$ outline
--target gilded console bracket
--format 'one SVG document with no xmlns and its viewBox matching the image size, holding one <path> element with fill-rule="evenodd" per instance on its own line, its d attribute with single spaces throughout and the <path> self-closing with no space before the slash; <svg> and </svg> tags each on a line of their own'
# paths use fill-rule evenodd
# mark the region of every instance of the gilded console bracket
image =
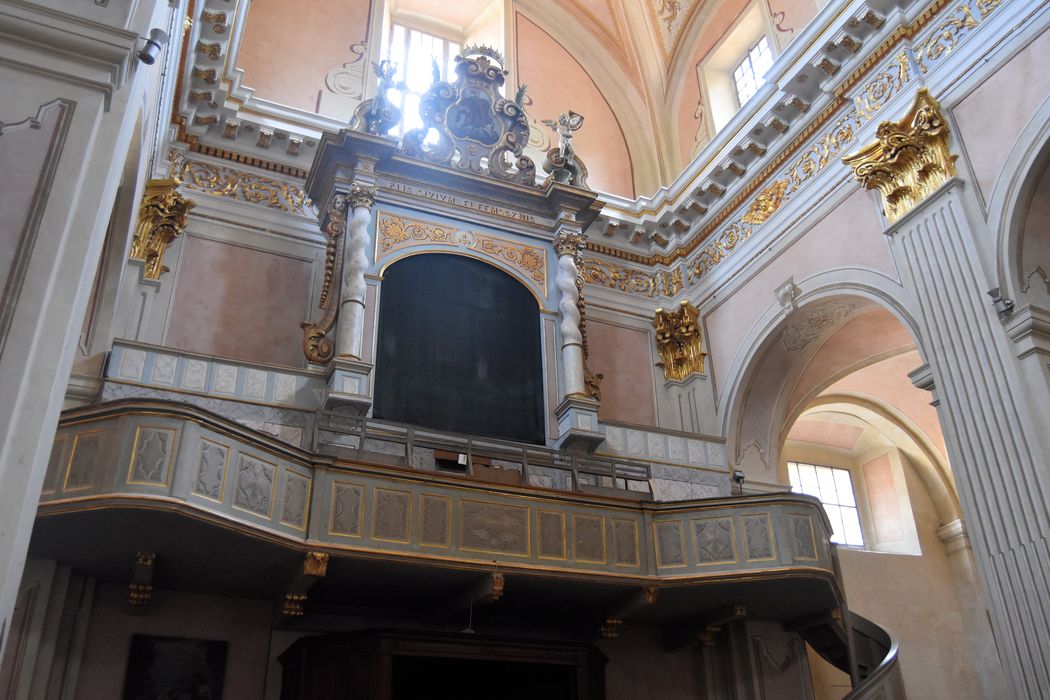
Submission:
<svg viewBox="0 0 1050 700">
<path fill-rule="evenodd" d="M 323 552 L 311 551 L 306 553 L 302 567 L 292 578 L 280 603 L 280 613 L 282 618 L 292 618 L 304 616 L 305 606 L 310 588 L 315 584 L 317 580 L 326 576 L 330 554 Z"/>
<path fill-rule="evenodd" d="M 684 299 L 677 310 L 671 311 L 660 308 L 656 309 L 653 325 L 656 331 L 656 344 L 661 356 L 661 362 L 657 364 L 663 368 L 665 380 L 681 380 L 695 373 L 704 374 L 704 360 L 707 354 L 702 351 L 702 333 L 699 322 L 699 310 Z"/>
<path fill-rule="evenodd" d="M 140 206 L 137 226 L 131 244 L 130 258 L 144 262 L 143 279 L 158 280 L 163 272 L 169 271 L 169 268 L 163 265 L 163 256 L 167 248 L 181 233 L 187 223 L 189 212 L 196 204 L 177 193 L 178 182 L 173 179 L 159 179 L 147 181 L 144 197 Z"/>
<path fill-rule="evenodd" d="M 881 122 L 876 131 L 877 141 L 843 159 L 866 189 L 876 189 L 881 193 L 884 214 L 889 224 L 893 224 L 910 211 L 939 187 L 956 174 L 955 161 L 957 157 L 950 154 L 948 146 L 949 130 L 939 104 L 928 92 L 926 88 L 920 88 L 910 111 L 901 120 Z"/>
<path fill-rule="evenodd" d="M 308 361 L 320 364 L 328 363 L 335 355 L 335 343 L 328 335 L 334 326 L 340 303 L 340 285 L 347 214 L 348 198 L 346 194 L 336 194 L 328 211 L 328 222 L 324 228 L 327 239 L 323 284 L 319 299 L 319 307 L 323 312 L 321 318 L 315 322 L 304 322 L 300 324 L 304 331 L 303 351 Z"/>
</svg>

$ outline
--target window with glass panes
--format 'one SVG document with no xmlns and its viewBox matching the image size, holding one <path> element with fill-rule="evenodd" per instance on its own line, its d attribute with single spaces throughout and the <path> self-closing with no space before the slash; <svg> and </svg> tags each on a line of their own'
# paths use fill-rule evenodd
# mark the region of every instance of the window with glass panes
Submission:
<svg viewBox="0 0 1050 700">
<path fill-rule="evenodd" d="M 789 477 L 793 492 L 802 493 L 816 497 L 821 501 L 832 525 L 833 533 L 831 540 L 836 543 L 852 546 L 863 546 L 864 542 L 850 472 L 845 469 L 794 462 L 788 462 Z"/>
<path fill-rule="evenodd" d="M 420 99 L 433 83 L 433 67 L 436 63 L 441 80 L 454 79 L 454 60 L 461 50 L 460 44 L 419 30 L 395 23 L 391 28 L 389 59 L 399 67 L 399 75 L 405 80 L 406 88 L 404 94 L 392 89 L 388 96 L 392 103 L 402 110 L 402 123 L 391 130 L 390 134 L 399 136 L 410 130 L 423 126 L 419 113 Z"/>
<path fill-rule="evenodd" d="M 763 36 L 748 52 L 733 73 L 733 78 L 739 103 L 742 106 L 752 97 L 765 82 L 763 77 L 772 65 L 773 59 L 767 38 Z"/>
</svg>

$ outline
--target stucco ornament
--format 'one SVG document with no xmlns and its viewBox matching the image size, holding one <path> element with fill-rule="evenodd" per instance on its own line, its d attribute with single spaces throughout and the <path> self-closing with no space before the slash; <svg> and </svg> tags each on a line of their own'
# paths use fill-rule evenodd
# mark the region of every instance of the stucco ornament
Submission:
<svg viewBox="0 0 1050 700">
<path fill-rule="evenodd" d="M 577 157 L 572 142 L 573 134 L 582 127 L 584 120 L 582 115 L 571 110 L 558 116 L 556 120 L 543 120 L 543 123 L 557 133 L 559 137 L 559 142 L 558 146 L 547 151 L 543 166 L 547 170 L 554 181 L 586 188 L 586 169 L 582 162 Z"/>
<path fill-rule="evenodd" d="M 406 155 L 462 170 L 529 185 L 535 185 L 535 163 L 522 153 L 529 140 L 529 122 L 523 106 L 524 90 L 519 88 L 515 100 L 504 98 L 499 91 L 506 79 L 502 54 L 488 46 L 467 46 L 455 60 L 456 81 L 452 83 L 440 80 L 436 70 L 434 82 L 421 99 L 419 112 L 424 125 L 405 134 L 402 147 Z M 436 136 L 436 141 L 427 141 L 428 134 Z"/>
</svg>

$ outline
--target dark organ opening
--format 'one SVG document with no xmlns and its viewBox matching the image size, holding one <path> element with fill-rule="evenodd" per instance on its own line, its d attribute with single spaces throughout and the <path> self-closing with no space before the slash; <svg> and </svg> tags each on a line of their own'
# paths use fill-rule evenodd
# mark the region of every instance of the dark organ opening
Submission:
<svg viewBox="0 0 1050 700">
<path fill-rule="evenodd" d="M 488 264 L 458 255 L 424 254 L 400 260 L 385 271 L 381 290 L 375 384 L 374 417 L 442 430 L 535 443 L 544 443 L 543 390 L 539 306 L 528 289 L 509 275 Z"/>
</svg>

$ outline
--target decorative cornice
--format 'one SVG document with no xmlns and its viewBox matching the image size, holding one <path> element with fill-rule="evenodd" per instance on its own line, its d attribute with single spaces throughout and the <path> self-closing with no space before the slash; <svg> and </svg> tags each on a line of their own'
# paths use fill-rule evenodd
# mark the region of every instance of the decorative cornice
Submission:
<svg viewBox="0 0 1050 700">
<path fill-rule="evenodd" d="M 956 174 L 955 164 L 956 156 L 950 154 L 947 141 L 949 131 L 938 102 L 930 96 L 926 88 L 920 88 L 910 111 L 900 120 L 882 122 L 876 132 L 877 141 L 843 159 L 866 189 L 877 189 L 882 197 L 884 214 L 891 225 L 910 211 L 921 201 Z"/>
</svg>

